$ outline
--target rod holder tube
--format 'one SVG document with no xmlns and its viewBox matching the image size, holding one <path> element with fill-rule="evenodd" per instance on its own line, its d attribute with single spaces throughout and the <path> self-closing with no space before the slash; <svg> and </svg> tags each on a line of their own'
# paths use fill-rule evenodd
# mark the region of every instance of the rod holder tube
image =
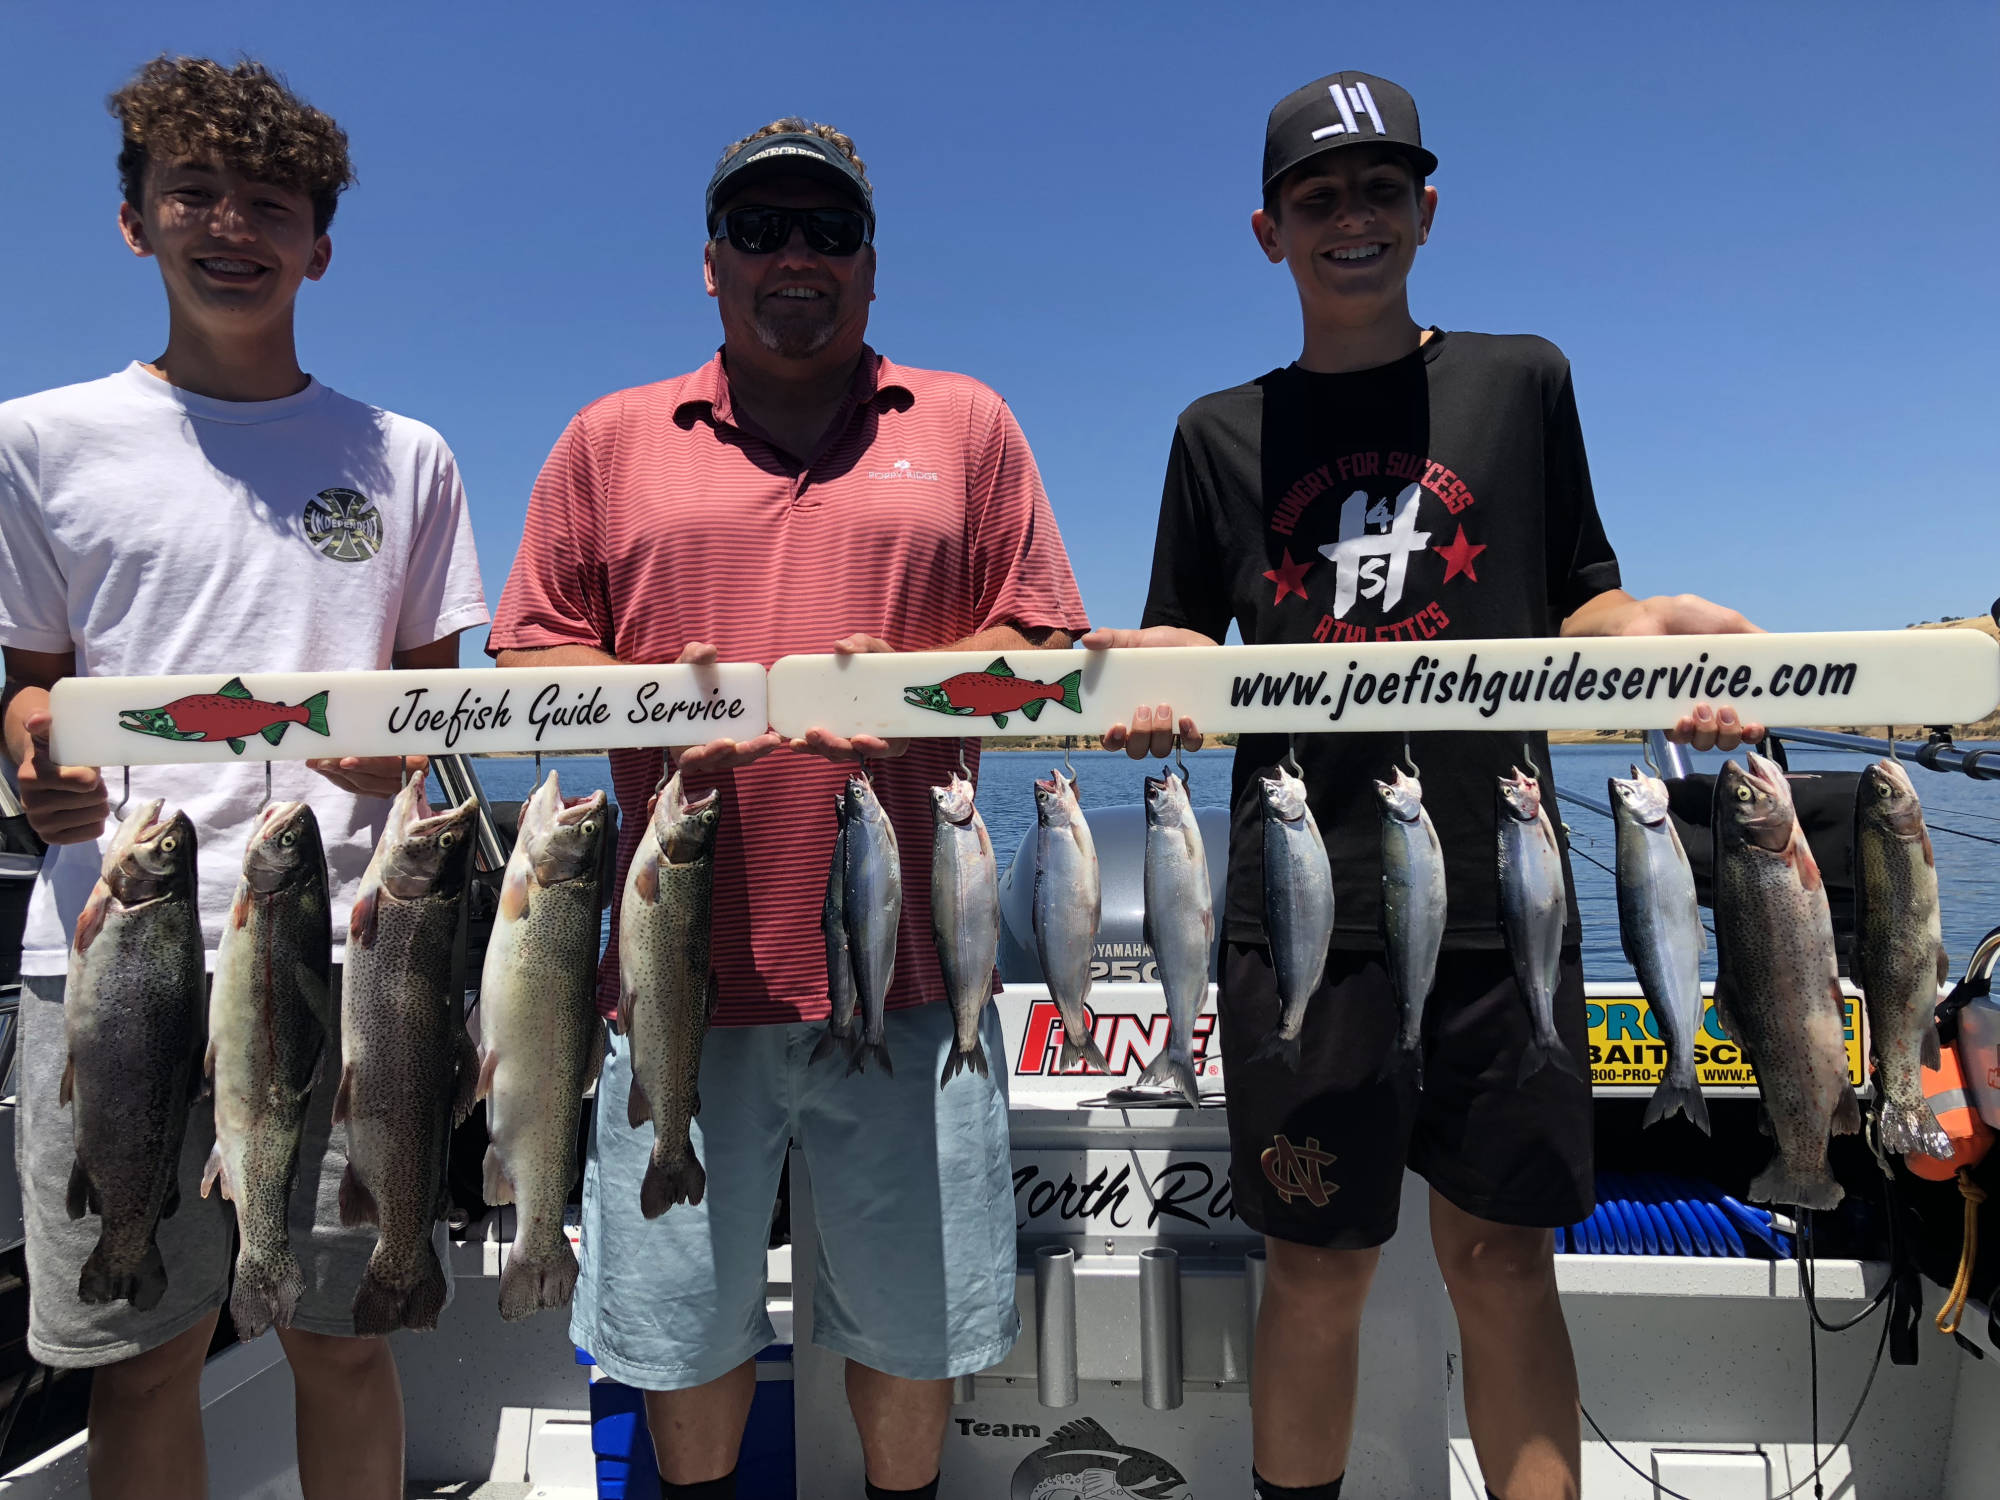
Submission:
<svg viewBox="0 0 2000 1500">
<path fill-rule="evenodd" d="M 1265 1291 L 1268 1265 L 1265 1250 L 1261 1246 L 1245 1253 L 1243 1274 L 1247 1328 L 1245 1343 L 1246 1357 L 1253 1369 L 1256 1335 Z"/>
<path fill-rule="evenodd" d="M 1142 1396 L 1147 1409 L 1172 1410 L 1182 1406 L 1182 1335 L 1179 1261 L 1177 1251 L 1163 1246 L 1140 1251 L 1139 1271 Z"/>
<path fill-rule="evenodd" d="M 1035 1284 L 1037 1395 L 1040 1405 L 1052 1408 L 1070 1407 L 1078 1401 L 1075 1250 L 1061 1246 L 1042 1246 L 1035 1252 Z"/>
</svg>

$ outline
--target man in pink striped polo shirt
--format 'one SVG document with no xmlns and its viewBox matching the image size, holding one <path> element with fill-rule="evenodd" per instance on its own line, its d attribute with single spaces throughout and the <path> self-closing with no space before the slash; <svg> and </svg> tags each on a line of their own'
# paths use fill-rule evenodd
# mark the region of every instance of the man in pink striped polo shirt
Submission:
<svg viewBox="0 0 2000 1500">
<path fill-rule="evenodd" d="M 1018 1335 L 1004 1068 L 937 1083 L 953 1035 L 929 921 L 930 786 L 946 781 L 959 752 L 951 741 L 849 741 L 817 731 L 787 745 L 773 732 L 674 752 L 690 791 L 720 788 L 712 946 L 720 1003 L 704 1048 L 694 1140 L 708 1176 L 704 1200 L 644 1220 L 639 1196 L 653 1129 L 625 1125 L 630 1055 L 619 1037 L 605 1066 L 586 1167 L 581 1266 L 571 1332 L 609 1375 L 643 1390 L 667 1496 L 728 1497 L 754 1386 L 753 1355 L 775 1336 L 764 1309 L 767 1232 L 789 1139 L 808 1155 L 820 1236 L 813 1338 L 844 1356 L 871 1495 L 933 1495 L 952 1378 L 997 1363 Z M 875 272 L 873 191 L 848 137 L 790 118 L 729 147 L 708 186 L 705 276 L 725 332 L 718 356 L 687 375 L 605 396 L 573 419 L 544 466 L 489 644 L 503 665 L 774 660 L 784 653 L 1063 647 L 1088 624 L 1031 452 L 1003 401 L 977 380 L 892 364 L 864 343 Z M 836 827 L 828 809 L 856 753 L 875 759 L 874 786 L 899 835 L 904 895 L 886 1039 L 896 1069 L 845 1076 L 838 1062 L 809 1063 L 830 1006 L 819 914 Z M 656 752 L 613 752 L 623 882 L 662 763 Z M 600 999 L 616 997 L 616 937 L 604 958 Z M 1004 1055 L 990 1009 L 984 1046 Z"/>
</svg>

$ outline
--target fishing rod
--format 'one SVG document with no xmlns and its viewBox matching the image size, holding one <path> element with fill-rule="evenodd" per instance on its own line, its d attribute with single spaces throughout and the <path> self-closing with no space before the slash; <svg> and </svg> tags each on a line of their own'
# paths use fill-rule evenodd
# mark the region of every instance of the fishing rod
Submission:
<svg viewBox="0 0 2000 1500">
<path fill-rule="evenodd" d="M 1928 740 L 1920 744 L 1889 740 L 1884 738 L 1802 728 L 1773 728 L 1767 732 L 1772 738 L 1830 749 L 1885 755 L 1942 773 L 1957 772 L 1975 780 L 2000 780 L 2000 751 L 1992 748 L 1964 748 L 1955 744 L 1947 730 L 1932 729 Z"/>
</svg>

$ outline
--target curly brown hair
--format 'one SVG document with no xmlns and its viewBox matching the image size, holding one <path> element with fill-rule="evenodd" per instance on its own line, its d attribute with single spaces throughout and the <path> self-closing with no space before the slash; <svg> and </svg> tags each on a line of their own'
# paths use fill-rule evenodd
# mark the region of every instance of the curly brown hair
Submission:
<svg viewBox="0 0 2000 1500">
<path fill-rule="evenodd" d="M 124 200 L 139 209 L 148 159 L 156 152 L 164 159 L 214 159 L 254 179 L 305 193 L 313 203 L 316 235 L 327 231 L 342 192 L 355 181 L 346 134 L 329 116 L 302 101 L 267 67 L 246 57 L 230 68 L 207 58 L 171 57 L 164 54 L 146 64 L 107 101 L 110 112 L 121 121 L 123 140 L 117 163 Z"/>
<path fill-rule="evenodd" d="M 777 119 L 727 146 L 718 158 L 717 166 L 752 141 L 779 134 L 809 134 L 829 142 L 851 163 L 863 183 L 868 182 L 865 164 L 858 154 L 852 139 L 844 133 L 831 126 L 794 116 Z"/>
</svg>

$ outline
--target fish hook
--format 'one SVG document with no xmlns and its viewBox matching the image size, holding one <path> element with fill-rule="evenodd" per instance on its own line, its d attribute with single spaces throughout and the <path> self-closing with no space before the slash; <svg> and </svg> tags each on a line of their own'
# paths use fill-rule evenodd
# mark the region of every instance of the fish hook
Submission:
<svg viewBox="0 0 2000 1500">
<path fill-rule="evenodd" d="M 1642 735 L 1640 743 L 1643 762 L 1656 778 L 1664 779 L 1665 774 L 1654 754 L 1652 738 L 1648 735 Z"/>
<path fill-rule="evenodd" d="M 1077 778 L 1071 760 L 1072 736 L 1065 735 L 1063 744 L 1064 762 L 1064 767 L 1067 778 L 1073 789 L 1077 784 Z"/>
<path fill-rule="evenodd" d="M 533 784 L 535 788 L 539 789 L 543 779 L 542 754 L 538 748 L 534 753 L 534 779 Z"/>
<path fill-rule="evenodd" d="M 1524 740 L 1522 748 L 1523 752 L 1523 761 L 1532 779 L 1539 783 L 1543 777 L 1541 771 L 1533 756 L 1531 741 Z"/>
<path fill-rule="evenodd" d="M 1287 734 L 1287 749 L 1279 764 L 1281 769 L 1296 777 L 1302 778 L 1303 772 L 1302 766 L 1296 756 L 1295 735 Z"/>
<path fill-rule="evenodd" d="M 1895 725 L 1885 725 L 1885 738 L 1888 749 L 1888 759 L 1893 761 L 1897 759 L 1897 741 L 1894 732 Z"/>
<path fill-rule="evenodd" d="M 122 767 L 123 775 L 123 787 L 121 799 L 113 811 L 114 817 L 122 820 L 126 812 L 130 800 L 131 782 L 130 765 Z"/>
<path fill-rule="evenodd" d="M 1184 747 L 1177 734 L 1174 743 L 1174 752 L 1176 766 L 1185 791 L 1191 787 L 1191 777 L 1184 758 Z"/>
<path fill-rule="evenodd" d="M 957 757 L 956 768 L 960 778 L 970 781 L 971 776 L 966 757 L 965 740 L 962 736 L 956 743 Z"/>
<path fill-rule="evenodd" d="M 264 788 L 263 799 L 257 810 L 261 813 L 270 806 L 273 798 L 272 779 L 273 781 L 272 761 L 267 758 L 264 762 Z"/>
<path fill-rule="evenodd" d="M 1405 731 L 1403 736 L 1402 757 L 1402 764 L 1408 771 L 1411 779 L 1421 781 L 1421 773 L 1417 764 L 1414 760 L 1409 733 Z"/>
<path fill-rule="evenodd" d="M 856 756 L 859 775 L 872 789 L 873 783 L 866 752 L 856 748 Z"/>
</svg>

